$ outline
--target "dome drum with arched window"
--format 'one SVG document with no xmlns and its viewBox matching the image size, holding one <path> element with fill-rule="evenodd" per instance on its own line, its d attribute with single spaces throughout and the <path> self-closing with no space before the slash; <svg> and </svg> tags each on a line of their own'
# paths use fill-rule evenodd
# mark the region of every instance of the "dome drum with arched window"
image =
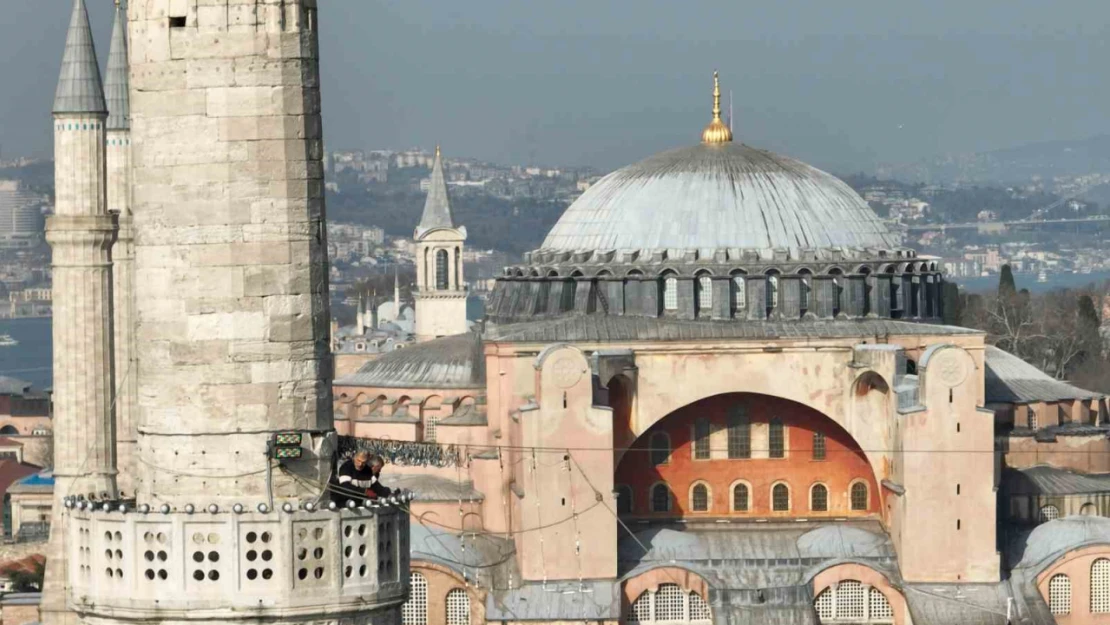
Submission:
<svg viewBox="0 0 1110 625">
<path fill-rule="evenodd" d="M 524 255 L 522 264 L 505 268 L 486 307 L 489 319 L 500 324 L 532 319 L 538 314 L 549 316 L 593 312 L 604 314 L 688 319 L 743 320 L 859 317 L 940 319 L 943 278 L 936 259 L 920 257 L 903 246 L 857 193 L 837 178 L 799 161 L 732 141 L 731 132 L 715 117 L 700 145 L 666 151 L 609 174 L 592 186 L 566 210 L 539 248 Z M 574 300 L 555 307 L 540 301 L 538 282 L 554 288 L 571 278 L 578 283 Z M 737 296 L 736 275 L 744 275 L 744 295 Z M 777 285 L 766 279 L 771 274 L 778 276 Z"/>
</svg>

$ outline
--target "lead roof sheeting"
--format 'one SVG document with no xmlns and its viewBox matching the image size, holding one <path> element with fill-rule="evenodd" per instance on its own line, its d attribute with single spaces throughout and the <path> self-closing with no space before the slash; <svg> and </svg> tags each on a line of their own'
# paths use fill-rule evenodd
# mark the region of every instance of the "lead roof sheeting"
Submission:
<svg viewBox="0 0 1110 625">
<path fill-rule="evenodd" d="M 1030 403 L 1047 401 L 1099 399 L 1102 395 L 1082 389 L 1055 379 L 1018 357 L 994 346 L 986 346 L 985 351 L 985 395 L 987 403 Z"/>
<path fill-rule="evenodd" d="M 727 339 L 772 340 L 783 338 L 816 339 L 861 338 L 877 338 L 889 335 L 941 335 L 945 336 L 981 334 L 980 331 L 952 326 L 926 324 L 907 321 L 874 319 L 814 321 L 690 321 L 662 318 L 630 317 L 593 315 L 575 315 L 567 317 L 529 322 L 488 326 L 485 336 L 486 340 L 510 342 L 543 342 L 566 341 L 597 342 L 647 340 L 682 340 Z"/>
<path fill-rule="evenodd" d="M 546 237 L 541 249 L 580 250 L 629 249 L 659 249 L 783 248 L 862 247 L 892 249 L 899 243 L 861 197 L 836 177 L 798 161 L 739 143 L 718 145 L 698 145 L 666 151 L 603 177 L 570 206 Z"/>
<path fill-rule="evenodd" d="M 424 502 L 433 502 L 484 501 L 484 495 L 479 491 L 475 489 L 471 480 L 457 481 L 438 476 L 422 474 L 385 473 L 381 479 L 383 484 L 394 489 L 409 489 L 417 495 L 417 501 Z"/>
<path fill-rule="evenodd" d="M 1002 491 L 1008 495 L 1065 495 L 1110 492 L 1110 474 L 1104 473 L 1088 474 L 1047 466 L 1037 466 L 1025 469 L 1005 469 L 1002 478 Z"/>
<path fill-rule="evenodd" d="M 84 0 L 74 0 L 73 8 L 53 108 L 53 113 L 107 113 L 102 81 Z"/>
<path fill-rule="evenodd" d="M 619 583 L 614 580 L 589 580 L 581 582 L 569 582 L 527 583 L 512 589 L 501 589 L 490 592 L 486 601 L 486 619 L 494 621 L 526 621 L 615 620 L 620 618 L 621 601 Z"/>
<path fill-rule="evenodd" d="M 1003 543 L 1006 555 L 1006 561 L 1012 564 L 1018 569 L 1025 569 L 1034 576 L 1069 551 L 1089 545 L 1097 544 L 1110 545 L 1110 519 L 1094 516 L 1075 515 L 1040 524 L 1031 530 L 1021 529 L 1012 529 Z"/>
<path fill-rule="evenodd" d="M 357 372 L 336 380 L 335 384 L 339 386 L 451 389 L 458 388 L 485 388 L 484 360 L 480 340 L 475 333 L 466 333 L 425 342 L 390 352 L 363 365 Z"/>
<path fill-rule="evenodd" d="M 125 10 L 117 4 L 104 87 L 105 97 L 109 113 L 105 126 L 106 130 L 126 130 L 130 128 L 128 51 L 126 31 L 127 19 Z"/>
<path fill-rule="evenodd" d="M 904 594 L 914 623 L 920 625 L 1008 625 L 1006 615 L 1007 593 L 1002 583 L 998 584 L 904 584 Z"/>
<path fill-rule="evenodd" d="M 454 228 L 443 170 L 441 156 L 437 150 L 431 173 L 429 189 L 421 219 L 417 231 L 424 231 L 436 228 Z"/>
</svg>

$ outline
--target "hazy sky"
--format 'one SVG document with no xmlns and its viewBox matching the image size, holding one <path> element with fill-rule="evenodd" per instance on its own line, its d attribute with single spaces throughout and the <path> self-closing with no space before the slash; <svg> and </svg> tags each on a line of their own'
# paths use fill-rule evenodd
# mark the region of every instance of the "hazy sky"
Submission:
<svg viewBox="0 0 1110 625">
<path fill-rule="evenodd" d="M 696 142 L 709 116 L 712 69 L 721 70 L 724 91 L 733 90 L 736 138 L 842 172 L 951 152 L 984 150 L 1049 139 L 1083 138 L 1110 132 L 1110 51 L 1107 44 L 1110 4 L 1103 0 L 778 0 L 771 2 L 672 0 L 320 0 L 325 126 L 329 149 L 430 147 L 439 141 L 447 154 L 510 162 L 620 166 L 664 148 Z M 0 139 L 4 154 L 48 155 L 51 149 L 49 114 L 71 1 L 67 0 L 4 0 L 0 28 Z M 106 61 L 113 0 L 88 0 L 102 64 Z"/>
</svg>

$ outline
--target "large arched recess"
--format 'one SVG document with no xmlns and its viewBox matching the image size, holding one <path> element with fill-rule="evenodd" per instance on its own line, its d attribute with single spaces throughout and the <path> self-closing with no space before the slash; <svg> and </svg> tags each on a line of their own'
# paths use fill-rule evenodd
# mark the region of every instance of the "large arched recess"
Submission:
<svg viewBox="0 0 1110 625">
<path fill-rule="evenodd" d="M 895 448 L 893 420 L 895 411 L 890 382 L 871 369 L 852 366 L 852 351 L 846 348 L 799 352 L 785 350 L 781 352 L 696 354 L 636 354 L 637 376 L 629 429 L 632 436 L 639 437 L 657 422 L 687 405 L 722 394 L 737 392 L 759 393 L 792 401 L 807 406 L 840 424 L 864 449 L 875 473 L 881 480 L 890 477 L 893 454 L 887 451 Z M 877 382 L 866 385 L 867 392 L 861 392 L 860 381 L 865 377 Z"/>
<path fill-rule="evenodd" d="M 834 420 L 808 406 L 787 399 L 754 393 L 727 393 L 699 400 L 672 412 L 637 437 L 621 457 L 615 471 L 615 488 L 629 487 L 632 504 L 631 517 L 652 518 L 742 517 L 746 518 L 789 517 L 820 518 L 865 517 L 886 519 L 879 491 L 879 481 L 866 454 L 854 437 Z M 738 417 L 746 418 L 750 428 L 748 457 L 738 439 L 729 444 L 729 423 Z M 665 483 L 671 492 L 670 510 L 663 512 L 652 510 L 652 487 Z M 700 457 L 694 446 L 698 421 L 708 421 L 709 433 L 708 458 Z M 697 483 L 708 487 L 709 509 L 692 509 L 692 489 Z M 785 484 L 789 492 L 789 509 L 774 510 L 773 493 L 776 484 Z M 866 508 L 853 510 L 851 498 L 852 486 L 860 481 L 866 485 Z M 652 440 L 669 442 L 670 453 L 666 462 L 657 464 L 652 455 Z M 772 422 L 782 422 L 782 458 L 771 452 Z M 814 505 L 813 490 L 817 485 L 826 488 L 826 510 Z M 747 488 L 747 506 L 736 506 L 735 487 L 742 484 Z"/>
</svg>

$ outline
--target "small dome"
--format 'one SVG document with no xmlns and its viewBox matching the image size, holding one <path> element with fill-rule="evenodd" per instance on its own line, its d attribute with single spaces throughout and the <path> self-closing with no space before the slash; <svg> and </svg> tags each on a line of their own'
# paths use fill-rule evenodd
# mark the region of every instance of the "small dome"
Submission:
<svg viewBox="0 0 1110 625">
<path fill-rule="evenodd" d="M 1065 518 L 1049 521 L 1038 526 L 1027 535 L 1021 548 L 1021 557 L 1019 567 L 1041 570 L 1066 552 L 1092 544 L 1110 544 L 1110 519 L 1091 516 L 1070 516 Z"/>
<path fill-rule="evenodd" d="M 793 159 L 738 143 L 708 143 L 666 151 L 605 176 L 572 204 L 549 232 L 541 249 L 571 251 L 604 250 L 714 249 L 810 249 L 821 248 L 894 249 L 899 242 L 859 195 L 837 177 Z"/>
</svg>

